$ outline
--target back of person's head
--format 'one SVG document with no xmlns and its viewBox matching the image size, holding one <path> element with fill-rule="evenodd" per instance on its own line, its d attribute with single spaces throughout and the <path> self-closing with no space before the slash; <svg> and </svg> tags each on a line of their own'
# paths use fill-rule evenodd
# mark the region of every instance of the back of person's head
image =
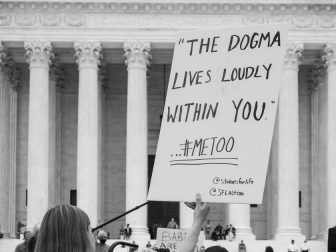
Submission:
<svg viewBox="0 0 336 252">
<path fill-rule="evenodd" d="M 107 233 L 103 230 L 99 230 L 97 236 L 100 242 L 100 243 L 105 244 L 105 243 L 107 239 Z"/>
<path fill-rule="evenodd" d="M 265 252 L 273 252 L 273 248 L 271 246 L 267 246 L 265 250 Z"/>
<path fill-rule="evenodd" d="M 206 252 L 228 252 L 228 250 L 223 247 L 217 246 L 210 246 L 212 247 L 208 247 L 205 251 Z"/>
<path fill-rule="evenodd" d="M 48 251 L 59 252 L 83 252 L 94 251 L 92 242 L 89 237 L 91 230 L 89 230 L 90 222 L 86 213 L 79 208 L 71 205 L 63 204 L 64 205 L 59 205 L 47 211 L 42 221 L 39 234 L 36 245 L 35 252 L 44 252 Z"/>
<path fill-rule="evenodd" d="M 160 248 L 156 251 L 161 252 L 169 252 L 171 251 L 167 248 Z"/>
</svg>

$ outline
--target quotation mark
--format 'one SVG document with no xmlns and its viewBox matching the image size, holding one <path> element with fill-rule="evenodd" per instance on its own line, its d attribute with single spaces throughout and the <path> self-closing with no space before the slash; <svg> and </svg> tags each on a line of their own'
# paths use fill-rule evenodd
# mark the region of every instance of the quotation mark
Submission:
<svg viewBox="0 0 336 252">
<path fill-rule="evenodd" d="M 273 104 L 275 104 L 275 101 L 273 100 L 270 102 Z"/>
<path fill-rule="evenodd" d="M 178 43 L 179 45 L 184 43 L 184 39 L 183 38 L 178 40 L 180 41 Z"/>
</svg>

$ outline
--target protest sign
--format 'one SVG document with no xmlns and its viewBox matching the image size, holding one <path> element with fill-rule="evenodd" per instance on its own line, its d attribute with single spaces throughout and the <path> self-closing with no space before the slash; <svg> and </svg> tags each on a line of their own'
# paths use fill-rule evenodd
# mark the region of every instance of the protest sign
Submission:
<svg viewBox="0 0 336 252">
<path fill-rule="evenodd" d="M 193 201 L 197 192 L 201 194 L 203 201 L 212 202 L 243 203 L 261 204 L 265 181 L 280 87 L 288 28 L 286 23 L 261 25 L 179 33 L 177 37 L 157 150 L 148 198 L 148 200 L 173 201 Z"/>
<path fill-rule="evenodd" d="M 183 241 L 187 238 L 188 232 L 185 230 L 178 229 L 158 228 L 157 230 L 156 243 L 156 247 L 161 248 L 167 248 L 172 252 L 176 252 L 179 247 L 182 241 Z"/>
</svg>

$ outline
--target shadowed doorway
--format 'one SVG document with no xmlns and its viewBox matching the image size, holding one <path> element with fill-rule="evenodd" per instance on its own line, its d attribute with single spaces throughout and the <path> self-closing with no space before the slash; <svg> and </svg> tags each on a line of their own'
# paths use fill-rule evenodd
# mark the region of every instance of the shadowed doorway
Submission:
<svg viewBox="0 0 336 252">
<path fill-rule="evenodd" d="M 156 237 L 156 230 L 158 227 L 162 227 L 166 228 L 168 223 L 172 217 L 173 218 L 174 218 L 177 223 L 179 224 L 179 202 L 152 201 L 148 205 L 148 226 L 151 237 L 151 239 L 155 239 Z M 149 155 L 148 158 L 148 187 L 149 187 L 153 170 L 155 155 Z"/>
</svg>

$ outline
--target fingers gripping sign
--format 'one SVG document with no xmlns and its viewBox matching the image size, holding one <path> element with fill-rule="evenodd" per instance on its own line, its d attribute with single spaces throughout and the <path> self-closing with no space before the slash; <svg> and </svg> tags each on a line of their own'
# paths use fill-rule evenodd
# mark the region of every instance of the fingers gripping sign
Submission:
<svg viewBox="0 0 336 252">
<path fill-rule="evenodd" d="M 204 221 L 210 210 L 210 206 L 209 203 L 206 203 L 202 202 L 201 197 L 201 196 L 198 192 L 196 195 L 196 202 L 185 202 L 185 205 L 194 210 L 194 221 L 198 220 L 200 221 Z"/>
</svg>

